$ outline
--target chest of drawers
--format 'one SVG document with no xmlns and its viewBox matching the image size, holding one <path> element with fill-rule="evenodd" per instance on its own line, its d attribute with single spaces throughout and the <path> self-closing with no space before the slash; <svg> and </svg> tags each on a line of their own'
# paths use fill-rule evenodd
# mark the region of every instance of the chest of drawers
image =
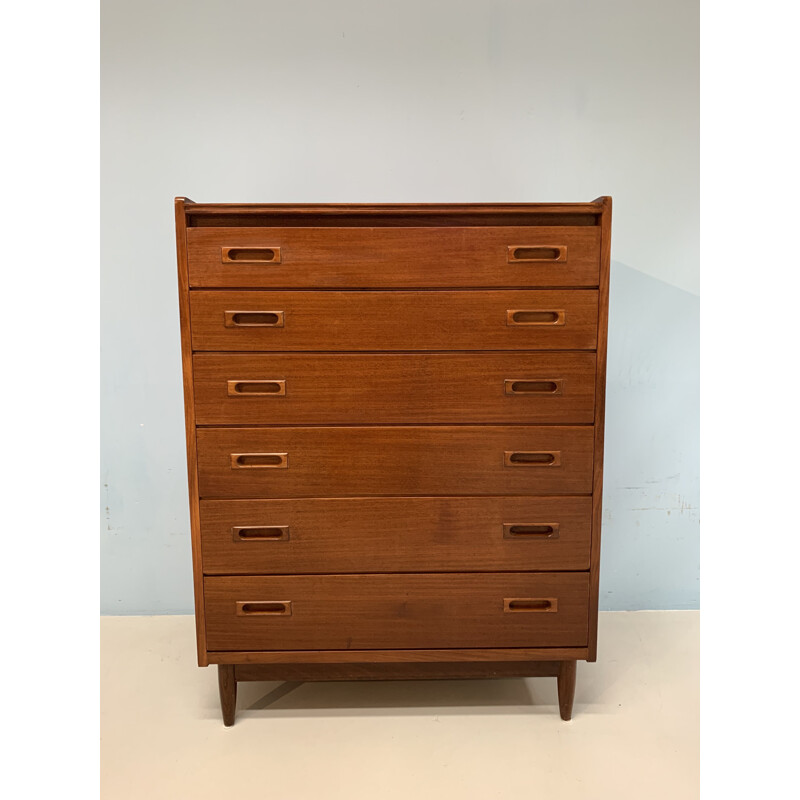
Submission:
<svg viewBox="0 0 800 800">
<path fill-rule="evenodd" d="M 561 716 L 571 717 L 577 660 L 596 660 L 611 199 L 605 196 L 590 203 L 486 205 L 211 205 L 177 198 L 175 205 L 198 663 L 217 664 L 224 723 L 234 724 L 237 682 L 251 680 L 326 680 L 557 676 Z"/>
</svg>

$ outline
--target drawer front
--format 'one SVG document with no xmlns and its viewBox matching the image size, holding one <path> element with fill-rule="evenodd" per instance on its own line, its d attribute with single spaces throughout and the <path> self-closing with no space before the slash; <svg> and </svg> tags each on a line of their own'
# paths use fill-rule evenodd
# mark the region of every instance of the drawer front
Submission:
<svg viewBox="0 0 800 800">
<path fill-rule="evenodd" d="M 204 579 L 206 624 L 209 651 L 264 650 L 370 649 L 586 646 L 588 634 L 588 573 L 532 573 L 454 574 L 327 575 L 258 577 L 208 577 Z"/>
<path fill-rule="evenodd" d="M 313 498 L 293 500 L 204 500 L 200 505 L 204 573 L 209 574 L 279 574 L 296 573 L 514 571 L 588 570 L 589 566 L 592 501 L 590 497 L 446 497 L 400 498 Z"/>
<path fill-rule="evenodd" d="M 324 227 L 228 228 L 196 228 L 188 230 L 188 261 L 190 285 L 194 287 L 309 288 L 477 286 L 597 286 L 599 282 L 599 227 L 527 227 L 499 226 L 495 227 L 347 228 Z"/>
<path fill-rule="evenodd" d="M 199 489 L 201 498 L 272 498 L 342 496 L 590 494 L 592 490 L 593 427 L 467 426 L 387 427 L 266 428 L 201 428 L 197 430 Z"/>
<path fill-rule="evenodd" d="M 190 297 L 193 350 L 202 351 L 346 351 L 595 349 L 597 332 L 598 293 L 593 290 L 564 290 L 492 291 L 465 290 L 420 292 L 394 291 L 314 291 L 292 292 L 229 291 L 193 291 Z"/>
<path fill-rule="evenodd" d="M 592 423 L 594 413 L 595 353 L 540 353 L 308 354 L 245 355 L 241 354 L 195 354 L 194 359 L 195 403 L 197 423 L 201 425 L 250 424 L 363 424 L 477 422 L 544 423 Z"/>
</svg>

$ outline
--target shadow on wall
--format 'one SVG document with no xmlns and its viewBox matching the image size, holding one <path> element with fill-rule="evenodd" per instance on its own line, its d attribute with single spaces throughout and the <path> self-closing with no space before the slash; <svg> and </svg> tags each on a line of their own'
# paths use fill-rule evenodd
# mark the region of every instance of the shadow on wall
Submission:
<svg viewBox="0 0 800 800">
<path fill-rule="evenodd" d="M 608 355 L 603 528 L 600 603 L 601 610 L 658 609 L 686 609 L 699 607 L 699 297 L 613 260 L 611 268 L 610 314 Z"/>
</svg>

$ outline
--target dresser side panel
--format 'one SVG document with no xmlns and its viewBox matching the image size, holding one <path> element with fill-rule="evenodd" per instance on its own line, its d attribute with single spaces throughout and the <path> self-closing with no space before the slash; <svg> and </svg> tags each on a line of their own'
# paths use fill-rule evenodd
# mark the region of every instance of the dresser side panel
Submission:
<svg viewBox="0 0 800 800">
<path fill-rule="evenodd" d="M 209 664 L 206 645 L 205 614 L 198 484 L 192 350 L 188 271 L 186 223 L 186 205 L 192 203 L 185 198 L 175 198 L 175 205 L 179 300 L 184 397 L 191 538 L 198 664 L 205 667 Z"/>
<path fill-rule="evenodd" d="M 600 284 L 598 294 L 595 406 L 594 435 L 593 506 L 589 602 L 589 662 L 596 661 L 599 596 L 600 544 L 601 540 L 605 409 L 609 299 L 612 197 L 599 198 L 603 204 L 601 228 Z"/>
</svg>

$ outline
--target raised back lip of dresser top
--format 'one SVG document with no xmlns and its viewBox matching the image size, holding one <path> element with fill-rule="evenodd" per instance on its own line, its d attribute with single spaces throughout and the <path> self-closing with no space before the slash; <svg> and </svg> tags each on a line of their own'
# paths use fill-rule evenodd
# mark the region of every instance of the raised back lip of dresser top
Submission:
<svg viewBox="0 0 800 800">
<path fill-rule="evenodd" d="M 199 204 L 185 198 L 175 198 L 184 202 L 187 227 L 226 227 L 359 226 L 438 227 L 496 225 L 573 226 L 597 226 L 601 224 L 605 196 L 588 203 L 453 203 L 363 204 L 338 203 L 324 204 Z"/>
</svg>

